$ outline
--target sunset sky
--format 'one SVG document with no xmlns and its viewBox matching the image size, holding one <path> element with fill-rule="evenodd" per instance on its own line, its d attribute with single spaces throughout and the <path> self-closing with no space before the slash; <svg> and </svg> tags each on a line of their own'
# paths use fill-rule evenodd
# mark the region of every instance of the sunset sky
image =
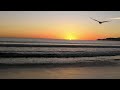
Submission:
<svg viewBox="0 0 120 90">
<path fill-rule="evenodd" d="M 95 40 L 99 38 L 116 37 L 120 37 L 120 11 L 0 11 L 0 37 L 12 37 L 31 38 L 47 38 L 58 39 L 77 40 Z M 100 24 L 99 24 L 88 17 L 96 18 L 94 19 L 101 20 L 112 20 L 111 22 Z"/>
</svg>

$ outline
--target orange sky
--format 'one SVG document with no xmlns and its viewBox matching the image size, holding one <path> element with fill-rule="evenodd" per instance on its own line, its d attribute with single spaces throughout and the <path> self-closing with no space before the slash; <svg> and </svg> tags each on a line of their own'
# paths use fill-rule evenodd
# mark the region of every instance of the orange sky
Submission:
<svg viewBox="0 0 120 90">
<path fill-rule="evenodd" d="M 85 12 L 80 11 L 76 12 L 72 12 L 65 11 L 67 12 L 63 12 L 57 11 L 59 12 L 53 11 L 46 12 L 48 11 L 43 12 L 41 11 L 36 12 L 34 11 L 29 12 L 23 11 L 25 12 L 19 11 L 14 11 L 16 12 L 8 11 L 10 12 L 4 11 L 6 12 L 0 11 L 0 37 L 12 37 L 31 38 L 49 38 L 58 39 L 77 40 L 95 40 L 99 38 L 114 37 L 120 37 L 120 22 L 119 20 L 108 23 L 102 24 L 104 25 L 99 25 L 97 22 L 93 21 L 88 17 L 90 16 L 95 18 L 100 17 L 97 19 L 101 20 L 106 19 L 104 20 L 108 20 L 108 18 L 116 17 L 119 15 L 120 17 L 120 12 L 94 12 L 96 11 L 90 12 L 91 11 Z"/>
</svg>

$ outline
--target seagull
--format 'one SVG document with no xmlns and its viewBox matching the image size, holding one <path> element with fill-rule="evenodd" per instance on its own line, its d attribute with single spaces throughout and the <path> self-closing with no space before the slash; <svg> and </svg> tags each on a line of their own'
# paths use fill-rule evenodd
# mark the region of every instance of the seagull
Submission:
<svg viewBox="0 0 120 90">
<path fill-rule="evenodd" d="M 99 21 L 90 17 L 92 20 L 96 21 L 100 24 L 107 22 L 111 22 L 109 21 Z"/>
</svg>

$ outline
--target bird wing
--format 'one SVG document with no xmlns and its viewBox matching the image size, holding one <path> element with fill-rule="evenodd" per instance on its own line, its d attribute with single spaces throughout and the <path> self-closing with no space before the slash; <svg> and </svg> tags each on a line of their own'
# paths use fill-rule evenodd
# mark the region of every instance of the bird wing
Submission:
<svg viewBox="0 0 120 90">
<path fill-rule="evenodd" d="M 95 21 L 99 22 L 101 22 L 97 20 L 90 17 L 91 19 Z"/>
<path fill-rule="evenodd" d="M 102 23 L 107 22 L 111 22 L 109 21 L 102 21 Z"/>
</svg>

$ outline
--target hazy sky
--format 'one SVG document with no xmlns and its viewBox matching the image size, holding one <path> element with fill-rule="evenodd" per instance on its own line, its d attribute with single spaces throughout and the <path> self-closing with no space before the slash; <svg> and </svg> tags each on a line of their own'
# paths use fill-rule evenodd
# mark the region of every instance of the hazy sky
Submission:
<svg viewBox="0 0 120 90">
<path fill-rule="evenodd" d="M 0 11 L 0 37 L 21 37 L 26 38 L 45 38 L 64 39 L 70 39 L 89 40 L 95 40 L 99 38 L 114 37 L 120 37 L 120 11 Z M 101 20 L 112 20 L 111 22 L 100 24 L 90 19 L 89 17 L 96 18 L 94 19 Z M 115 19 L 109 19 L 111 18 L 117 18 Z"/>
</svg>

